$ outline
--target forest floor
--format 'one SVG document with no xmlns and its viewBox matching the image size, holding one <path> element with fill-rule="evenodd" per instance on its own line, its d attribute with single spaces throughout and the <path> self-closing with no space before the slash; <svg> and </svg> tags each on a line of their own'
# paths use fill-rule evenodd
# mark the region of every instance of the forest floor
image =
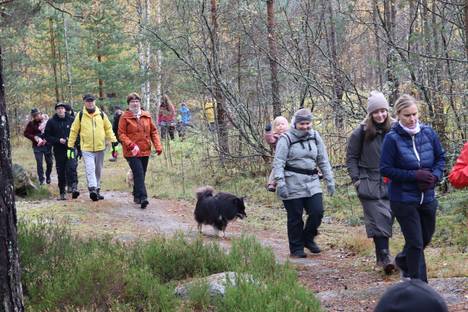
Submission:
<svg viewBox="0 0 468 312">
<path fill-rule="evenodd" d="M 372 311 L 385 289 L 399 281 L 399 275 L 384 276 L 380 271 L 374 269 L 374 260 L 372 256 L 365 257 L 340 246 L 339 240 L 348 237 L 357 231 L 363 231 L 361 227 L 351 227 L 337 223 L 325 217 L 317 241 L 323 251 L 318 255 L 310 255 L 305 259 L 289 259 L 284 213 L 278 210 L 274 213 L 264 211 L 262 207 L 256 207 L 247 205 L 248 219 L 239 220 L 228 225 L 225 238 L 216 237 L 211 227 L 203 227 L 203 236 L 206 241 L 218 241 L 224 248 L 229 248 L 231 240 L 242 235 L 253 235 L 265 246 L 272 248 L 279 262 L 290 261 L 297 270 L 300 281 L 318 297 L 325 311 Z M 33 201 L 17 201 L 17 207 L 20 218 L 39 217 L 52 218 L 57 222 L 62 222 L 71 228 L 72 232 L 84 237 L 111 235 L 116 241 L 131 242 L 140 239 L 149 239 L 157 235 L 171 235 L 180 232 L 189 237 L 195 237 L 198 233 L 193 217 L 194 203 L 182 201 L 151 198 L 150 204 L 144 211 L 134 204 L 129 193 L 112 190 L 102 190 L 106 200 L 92 203 L 85 191 L 77 200 L 58 201 L 49 199 Z M 430 278 L 430 284 L 446 299 L 451 311 L 468 311 L 468 278 L 464 277 L 438 278 Z"/>
</svg>

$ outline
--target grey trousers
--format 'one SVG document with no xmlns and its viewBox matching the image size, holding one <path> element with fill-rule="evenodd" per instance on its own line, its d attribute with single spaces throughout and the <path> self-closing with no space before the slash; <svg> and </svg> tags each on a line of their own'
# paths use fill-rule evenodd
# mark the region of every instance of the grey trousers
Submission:
<svg viewBox="0 0 468 312">
<path fill-rule="evenodd" d="M 88 187 L 89 188 L 93 187 L 100 188 L 100 184 L 101 174 L 104 159 L 105 151 L 101 151 L 95 152 L 82 151 L 84 162 Z"/>
<path fill-rule="evenodd" d="M 370 238 L 373 237 L 392 237 L 392 226 L 394 221 L 394 217 L 390 208 L 390 204 L 389 200 L 381 199 L 374 200 L 360 199 L 364 212 L 364 219 L 367 236 Z"/>
</svg>

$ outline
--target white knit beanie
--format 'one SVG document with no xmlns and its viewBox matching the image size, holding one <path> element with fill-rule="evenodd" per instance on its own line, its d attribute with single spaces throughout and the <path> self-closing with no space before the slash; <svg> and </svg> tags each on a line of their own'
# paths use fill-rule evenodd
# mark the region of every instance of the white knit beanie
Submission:
<svg viewBox="0 0 468 312">
<path fill-rule="evenodd" d="M 368 98 L 367 113 L 370 114 L 375 111 L 380 109 L 384 109 L 389 110 L 389 106 L 388 102 L 383 94 L 383 93 L 374 90 L 373 92 L 372 90 Z"/>
</svg>

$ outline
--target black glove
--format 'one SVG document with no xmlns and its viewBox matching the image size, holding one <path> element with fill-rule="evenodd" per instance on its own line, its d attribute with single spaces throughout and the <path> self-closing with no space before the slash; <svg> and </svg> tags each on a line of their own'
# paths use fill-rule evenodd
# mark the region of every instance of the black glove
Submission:
<svg viewBox="0 0 468 312">
<path fill-rule="evenodd" d="M 77 158 L 80 159 L 82 158 L 82 153 L 81 149 L 78 149 L 77 152 Z"/>
<path fill-rule="evenodd" d="M 418 187 L 423 192 L 429 189 L 434 187 L 437 182 L 437 178 L 427 169 L 420 169 L 416 171 L 415 176 L 417 181 Z"/>
<path fill-rule="evenodd" d="M 272 127 L 270 123 L 265 126 L 265 131 L 268 132 L 272 130 Z"/>
<path fill-rule="evenodd" d="M 113 148 L 115 149 L 116 145 L 117 147 L 119 143 L 117 140 L 117 142 L 113 142 L 111 143 Z"/>
</svg>

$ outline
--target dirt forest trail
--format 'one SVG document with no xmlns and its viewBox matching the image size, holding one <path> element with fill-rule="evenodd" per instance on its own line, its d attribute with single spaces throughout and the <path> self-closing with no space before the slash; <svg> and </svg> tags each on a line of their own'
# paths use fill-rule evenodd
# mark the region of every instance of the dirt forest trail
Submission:
<svg viewBox="0 0 468 312">
<path fill-rule="evenodd" d="M 321 233 L 317 240 L 323 250 L 318 256 L 309 254 L 307 259 L 288 259 L 287 237 L 285 228 L 274 230 L 270 228 L 261 229 L 258 224 L 253 224 L 240 220 L 228 225 L 225 239 L 215 237 L 213 229 L 208 226 L 203 228 L 203 238 L 207 241 L 218 241 L 224 248 L 229 249 L 231 239 L 241 236 L 242 234 L 253 235 L 265 246 L 271 247 L 279 262 L 289 261 L 296 267 L 300 281 L 320 299 L 323 309 L 327 311 L 372 311 L 385 289 L 398 281 L 397 273 L 387 278 L 377 271 L 366 269 L 372 259 L 363 259 L 348 251 L 335 246 L 330 238 L 348 235 L 346 226 L 325 220 L 320 229 Z M 156 235 L 173 235 L 180 232 L 189 237 L 194 237 L 198 234 L 196 225 L 193 219 L 193 204 L 183 201 L 167 200 L 152 198 L 149 207 L 143 211 L 134 203 L 128 193 L 113 191 L 104 192 L 105 200 L 94 203 L 90 201 L 85 193 L 75 201 L 60 202 L 52 200 L 29 202 L 18 202 L 19 215 L 37 215 L 50 216 L 57 220 L 64 220 L 76 234 L 87 236 L 111 235 L 114 239 L 125 242 L 129 242 L 139 239 L 148 239 Z M 450 307 L 450 311 L 468 311 L 468 278 L 450 278 L 446 279 L 431 279 L 430 284 L 444 296 Z"/>
</svg>

